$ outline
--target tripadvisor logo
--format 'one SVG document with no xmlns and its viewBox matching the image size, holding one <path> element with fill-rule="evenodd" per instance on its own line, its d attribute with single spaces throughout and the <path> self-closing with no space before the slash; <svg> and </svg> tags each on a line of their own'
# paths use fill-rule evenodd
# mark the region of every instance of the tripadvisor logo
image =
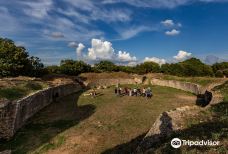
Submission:
<svg viewBox="0 0 228 154">
<path fill-rule="evenodd" d="M 171 146 L 174 148 L 179 148 L 181 146 L 182 142 L 179 138 L 173 138 L 171 141 Z"/>
<path fill-rule="evenodd" d="M 174 148 L 178 148 L 185 145 L 190 146 L 217 146 L 219 145 L 219 141 L 203 140 L 197 141 L 185 140 L 181 140 L 178 138 L 173 138 L 171 141 L 171 146 Z"/>
</svg>

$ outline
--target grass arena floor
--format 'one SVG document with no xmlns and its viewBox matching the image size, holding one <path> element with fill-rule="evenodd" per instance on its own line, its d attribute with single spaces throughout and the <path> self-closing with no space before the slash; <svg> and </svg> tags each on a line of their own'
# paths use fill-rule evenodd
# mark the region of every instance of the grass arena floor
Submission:
<svg viewBox="0 0 228 154">
<path fill-rule="evenodd" d="M 193 94 L 172 88 L 157 86 L 151 86 L 153 95 L 152 99 L 148 99 L 144 97 L 126 96 L 116 96 L 114 93 L 114 87 L 97 90 L 99 94 L 97 97 L 85 96 L 82 94 L 87 93 L 87 91 L 71 95 L 63 98 L 51 104 L 31 118 L 25 126 L 21 129 L 18 132 L 12 140 L 8 141 L 0 142 L 0 151 L 8 149 L 11 149 L 13 153 L 51 153 L 55 154 L 72 153 L 127 153 L 133 150 L 151 127 L 158 115 L 165 111 L 179 107 L 189 105 L 194 105 L 196 97 Z M 132 85 L 128 85 L 130 88 Z"/>
</svg>

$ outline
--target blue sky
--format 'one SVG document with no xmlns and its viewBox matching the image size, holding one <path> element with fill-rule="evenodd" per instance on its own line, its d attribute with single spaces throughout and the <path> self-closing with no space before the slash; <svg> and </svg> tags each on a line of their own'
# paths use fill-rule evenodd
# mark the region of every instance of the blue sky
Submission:
<svg viewBox="0 0 228 154">
<path fill-rule="evenodd" d="M 83 60 L 90 63 L 94 63 L 100 60 L 111 60 L 116 63 L 121 64 L 134 65 L 140 62 L 147 61 L 153 61 L 162 64 L 166 62 L 174 62 L 181 61 L 193 56 L 203 60 L 209 55 L 217 56 L 211 58 L 220 61 L 228 59 L 228 0 L 120 0 L 38 0 L 34 1 L 26 0 L 8 0 L 6 1 L 0 1 L 0 36 L 9 38 L 15 41 L 17 45 L 25 46 L 31 55 L 40 57 L 46 65 L 59 64 L 60 60 L 69 58 Z"/>
</svg>

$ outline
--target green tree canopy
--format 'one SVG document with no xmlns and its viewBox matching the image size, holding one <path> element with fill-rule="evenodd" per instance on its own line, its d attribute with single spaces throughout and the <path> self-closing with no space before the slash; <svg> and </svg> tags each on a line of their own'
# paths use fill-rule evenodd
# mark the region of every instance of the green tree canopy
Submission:
<svg viewBox="0 0 228 154">
<path fill-rule="evenodd" d="M 151 73 L 156 73 L 160 72 L 160 68 L 159 64 L 158 64 L 154 62 L 145 62 L 136 66 L 136 72 L 140 74 Z"/>
<path fill-rule="evenodd" d="M 105 61 L 107 60 L 103 61 L 99 61 L 101 62 L 95 64 L 94 67 L 94 69 L 100 72 L 107 72 L 118 71 L 118 68 L 113 62 L 109 61 Z"/>
<path fill-rule="evenodd" d="M 166 64 L 162 65 L 161 70 L 163 73 L 168 74 L 179 76 L 212 76 L 214 75 L 213 71 L 211 67 L 201 62 L 199 59 L 195 58 L 191 58 L 191 59 L 186 60 L 182 62 L 170 64 Z"/>
<path fill-rule="evenodd" d="M 212 65 L 213 71 L 216 72 L 219 70 L 222 70 L 220 71 L 227 69 L 228 69 L 228 62 L 222 62 L 220 63 L 216 63 Z"/>
<path fill-rule="evenodd" d="M 68 59 L 66 60 L 62 60 L 60 64 L 60 72 L 64 74 L 71 75 L 77 75 L 84 72 L 90 72 L 91 70 L 91 66 L 82 61 L 76 61 Z"/>
<path fill-rule="evenodd" d="M 29 55 L 25 48 L 24 47 L 16 46 L 14 42 L 12 40 L 0 38 L 0 76 L 10 76 L 27 75 L 32 76 L 34 75 L 38 75 L 38 71 L 43 68 L 43 64 L 40 62 L 39 58 L 35 57 L 29 57 Z"/>
</svg>

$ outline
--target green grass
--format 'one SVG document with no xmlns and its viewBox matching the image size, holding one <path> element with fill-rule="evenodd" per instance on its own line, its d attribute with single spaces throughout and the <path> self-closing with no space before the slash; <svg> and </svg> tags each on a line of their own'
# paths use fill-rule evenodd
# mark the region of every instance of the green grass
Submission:
<svg viewBox="0 0 228 154">
<path fill-rule="evenodd" d="M 8 87 L 2 88 L 0 90 L 0 98 L 5 98 L 11 100 L 15 100 L 23 97 L 29 94 L 34 92 L 45 88 L 48 87 L 47 84 L 45 84 L 41 82 L 34 81 L 31 81 L 27 82 L 21 83 L 15 86 Z"/>
<path fill-rule="evenodd" d="M 193 105 L 195 100 L 193 95 L 180 90 L 166 87 L 152 86 L 152 90 L 154 95 L 151 100 L 141 97 L 131 97 L 127 96 L 119 97 L 114 94 L 114 87 L 97 91 L 102 94 L 94 98 L 78 94 L 73 95 L 62 98 L 58 103 L 53 103 L 34 116 L 27 125 L 20 130 L 13 139 L 7 142 L 0 142 L 0 151 L 4 149 L 12 149 L 13 153 L 44 153 L 55 150 L 65 149 L 66 150 L 61 152 L 84 153 L 100 153 L 104 151 L 115 151 L 117 146 L 130 141 L 136 137 L 146 133 L 150 128 L 159 114 L 164 111 L 187 105 Z M 119 153 L 129 151 L 133 148 L 135 148 L 136 142 L 133 144 L 117 152 Z M 129 87 L 133 85 L 128 85 Z"/>
<path fill-rule="evenodd" d="M 228 102 L 228 81 L 226 82 L 225 83 L 214 88 L 214 90 L 216 90 L 220 91 L 224 98 L 224 101 L 227 102 Z"/>
<path fill-rule="evenodd" d="M 202 86 L 206 86 L 213 82 L 221 80 L 222 79 L 217 78 L 207 77 L 180 77 L 168 75 L 164 75 L 162 78 L 166 80 L 176 80 L 181 81 L 194 83 L 198 84 Z"/>
</svg>

